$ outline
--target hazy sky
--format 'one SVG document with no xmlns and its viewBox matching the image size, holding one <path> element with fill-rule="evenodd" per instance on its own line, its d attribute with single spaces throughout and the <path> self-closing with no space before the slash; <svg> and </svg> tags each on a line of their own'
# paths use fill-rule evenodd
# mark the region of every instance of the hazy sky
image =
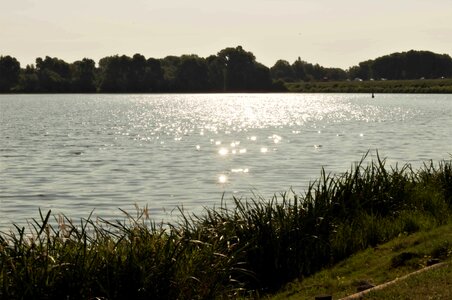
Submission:
<svg viewBox="0 0 452 300">
<path fill-rule="evenodd" d="M 167 55 L 197 54 L 203 57 L 216 53 L 224 48 L 240 45 L 254 53 L 258 61 L 270 67 L 280 58 L 292 62 L 299 57 L 303 60 L 329 67 L 347 68 L 364 60 L 395 52 L 411 50 L 429 50 L 434 52 L 452 54 L 452 0 L 239 0 L 219 1 L 211 0 L 8 0 L 0 0 L 0 55 L 10 55 L 16 57 L 22 65 L 34 63 L 36 57 L 53 56 L 72 62 L 87 56 L 97 61 L 102 57 L 118 54 L 132 55 L 138 53 L 148 57 L 161 58 Z"/>
</svg>

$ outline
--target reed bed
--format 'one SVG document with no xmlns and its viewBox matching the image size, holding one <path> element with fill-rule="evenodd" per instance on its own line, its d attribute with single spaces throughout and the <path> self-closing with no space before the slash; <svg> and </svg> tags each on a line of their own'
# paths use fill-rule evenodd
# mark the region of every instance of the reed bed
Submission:
<svg viewBox="0 0 452 300">
<path fill-rule="evenodd" d="M 442 93 L 452 93 L 452 79 L 427 79 L 425 80 L 391 80 L 383 81 L 379 80 L 373 81 L 342 81 L 320 82 L 288 82 L 284 84 L 285 88 L 290 92 L 325 93 L 408 93 L 433 93 L 437 94 Z"/>
<path fill-rule="evenodd" d="M 90 216 L 76 223 L 66 216 L 53 216 L 50 211 L 30 223 L 29 230 L 16 226 L 11 231 L 0 234 L 0 299 L 206 299 L 244 297 L 255 297 L 275 290 L 291 280 L 312 274 L 362 249 L 379 244 L 401 234 L 427 229 L 449 222 L 452 210 L 452 161 L 426 164 L 418 170 L 413 170 L 410 165 L 387 167 L 377 154 L 377 159 L 365 164 L 363 159 L 342 175 L 327 174 L 323 170 L 319 179 L 311 184 L 304 194 L 283 193 L 267 200 L 257 197 L 245 200 L 234 198 L 229 206 L 223 201 L 221 207 L 206 209 L 202 215 L 183 214 L 176 224 L 157 224 L 149 219 L 146 208 L 137 211 L 136 216 L 125 212 L 126 220 L 112 222 Z"/>
</svg>

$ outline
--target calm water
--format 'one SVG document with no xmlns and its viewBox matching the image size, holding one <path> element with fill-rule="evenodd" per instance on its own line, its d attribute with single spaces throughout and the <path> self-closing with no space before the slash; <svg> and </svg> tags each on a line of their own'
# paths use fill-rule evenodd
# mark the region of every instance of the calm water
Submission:
<svg viewBox="0 0 452 300">
<path fill-rule="evenodd" d="M 229 94 L 221 95 L 0 95 L 0 229 L 38 217 L 38 208 L 68 215 L 73 218 L 87 217 L 93 209 L 96 215 L 108 218 L 118 218 L 122 216 L 118 208 L 133 212 L 135 203 L 141 207 L 148 205 L 153 219 L 158 220 L 172 218 L 176 206 L 183 206 L 185 210 L 199 212 L 206 206 L 218 205 L 224 192 L 226 200 L 233 195 L 247 197 L 255 193 L 267 198 L 276 193 L 287 191 L 292 187 L 295 192 L 302 193 L 308 182 L 318 177 L 322 166 L 331 172 L 344 172 L 368 150 L 378 149 L 381 156 L 387 157 L 390 164 L 410 162 L 417 167 L 427 160 L 450 159 L 452 151 L 452 95 L 378 95 L 372 100 L 370 95 L 344 94 Z"/>
</svg>

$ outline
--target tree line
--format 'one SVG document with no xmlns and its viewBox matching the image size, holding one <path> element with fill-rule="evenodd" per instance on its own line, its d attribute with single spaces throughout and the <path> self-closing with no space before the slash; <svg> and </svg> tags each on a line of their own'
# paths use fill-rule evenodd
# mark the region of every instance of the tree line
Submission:
<svg viewBox="0 0 452 300">
<path fill-rule="evenodd" d="M 399 53 L 394 53 L 377 58 L 373 60 L 369 60 L 359 63 L 360 64 L 349 69 L 350 78 L 360 78 L 366 80 L 373 78 L 377 79 L 400 80 L 427 79 L 448 78 L 452 77 L 452 60 L 450 56 L 446 54 L 438 54 L 428 51 L 417 51 L 411 50 L 411 51 Z"/>
<path fill-rule="evenodd" d="M 93 60 L 88 58 L 69 63 L 55 57 L 37 58 L 35 64 L 22 68 L 16 58 L 9 56 L 0 56 L 0 92 L 49 93 L 146 93 L 169 92 L 259 92 L 286 91 L 285 82 L 340 81 L 357 78 L 366 79 L 376 78 L 401 79 L 452 77 L 452 58 L 446 54 L 441 55 L 426 51 L 414 51 L 395 53 L 372 60 L 368 60 L 346 70 L 338 68 L 328 68 L 306 62 L 299 58 L 291 64 L 284 60 L 279 60 L 270 68 L 256 61 L 254 54 L 238 46 L 223 49 L 215 55 L 211 55 L 205 58 L 194 55 L 168 56 L 162 59 L 147 58 L 140 54 L 136 54 L 131 57 L 124 55 L 107 56 L 99 60 L 98 67 Z"/>
</svg>

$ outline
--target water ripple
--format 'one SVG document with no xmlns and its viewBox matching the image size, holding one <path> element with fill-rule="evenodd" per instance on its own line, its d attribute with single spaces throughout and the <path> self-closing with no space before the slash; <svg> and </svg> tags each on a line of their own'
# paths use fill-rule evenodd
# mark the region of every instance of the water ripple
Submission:
<svg viewBox="0 0 452 300">
<path fill-rule="evenodd" d="M 146 205 L 151 209 L 153 218 L 157 220 L 170 218 L 176 206 L 181 205 L 188 211 L 198 212 L 205 206 L 218 205 L 222 196 L 248 197 L 255 192 L 266 197 L 292 188 L 301 193 L 309 181 L 318 177 L 322 165 L 332 172 L 344 172 L 369 149 L 379 149 L 381 155 L 389 158 L 388 163 L 407 162 L 420 165 L 424 160 L 449 158 L 452 151 L 452 100 L 450 95 L 382 95 L 372 100 L 369 95 L 343 94 L 208 94 L 204 95 L 0 95 L 0 229 L 10 227 L 12 222 L 21 222 L 38 216 L 38 209 L 51 209 L 56 213 L 64 213 L 74 217 L 87 217 L 94 208 L 96 215 L 108 218 L 121 216 L 118 208 L 133 210 L 135 203 L 142 207 Z"/>
</svg>

